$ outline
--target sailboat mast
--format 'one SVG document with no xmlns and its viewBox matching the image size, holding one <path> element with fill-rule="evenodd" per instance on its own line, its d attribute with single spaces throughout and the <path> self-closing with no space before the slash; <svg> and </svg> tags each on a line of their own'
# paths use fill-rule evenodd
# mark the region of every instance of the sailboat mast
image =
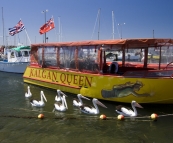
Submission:
<svg viewBox="0 0 173 143">
<path fill-rule="evenodd" d="M 112 10 L 112 26 L 113 34 L 112 32 L 113 36 L 113 40 L 114 38 L 114 12 Z"/>
<path fill-rule="evenodd" d="M 98 40 L 99 40 L 100 28 L 100 10 L 102 9 L 99 9 L 98 15 L 99 13 L 98 18 L 99 18 L 98 25 Z"/>
<path fill-rule="evenodd" d="M 60 17 L 58 17 L 59 29 L 59 43 L 60 41 Z"/>
<path fill-rule="evenodd" d="M 3 10 L 3 6 L 2 8 L 2 19 L 3 31 L 3 47 L 4 45 L 4 23 Z"/>
</svg>

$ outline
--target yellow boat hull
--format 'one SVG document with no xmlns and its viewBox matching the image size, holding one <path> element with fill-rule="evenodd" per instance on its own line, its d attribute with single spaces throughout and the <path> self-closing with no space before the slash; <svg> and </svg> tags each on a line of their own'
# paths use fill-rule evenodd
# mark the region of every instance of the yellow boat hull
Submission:
<svg viewBox="0 0 173 143">
<path fill-rule="evenodd" d="M 133 100 L 137 101 L 139 103 L 155 103 L 168 104 L 173 103 L 173 78 L 126 78 L 122 76 L 116 76 L 97 74 L 92 74 L 86 73 L 76 72 L 65 70 L 50 69 L 46 68 L 27 67 L 25 72 L 23 76 L 24 82 L 36 85 L 53 89 L 59 89 L 65 92 L 76 94 L 81 94 L 88 97 L 111 101 L 129 103 Z"/>
</svg>

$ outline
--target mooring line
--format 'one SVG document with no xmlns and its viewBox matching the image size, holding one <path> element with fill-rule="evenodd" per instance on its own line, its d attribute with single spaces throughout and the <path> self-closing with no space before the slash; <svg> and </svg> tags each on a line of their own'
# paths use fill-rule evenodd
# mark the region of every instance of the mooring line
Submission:
<svg viewBox="0 0 173 143">
<path fill-rule="evenodd" d="M 64 120 L 71 119 L 84 120 L 82 119 L 88 120 L 86 119 L 90 120 L 92 119 L 93 120 L 100 120 L 100 118 L 98 117 L 92 117 L 90 116 L 86 118 L 73 117 L 69 117 L 65 116 L 67 117 L 43 117 L 46 118 L 53 119 L 57 119 Z M 34 119 L 35 117 L 35 119 L 39 117 L 33 116 L 24 116 L 10 115 L 0 115 L 0 117 L 4 117 L 17 118 L 32 119 Z M 106 120 L 115 120 L 118 118 L 114 117 L 107 117 Z M 149 121 L 148 119 L 147 121 Z"/>
<path fill-rule="evenodd" d="M 33 116 L 25 116 L 9 115 L 0 115 L 0 117 L 8 117 L 19 118 L 23 118 L 30 119 L 37 118 L 44 119 L 42 118 L 58 119 L 64 120 L 69 119 L 76 119 L 80 120 L 80 119 L 84 120 L 82 119 L 88 120 L 86 119 L 91 120 L 91 119 L 94 120 L 101 120 L 99 119 L 106 120 L 118 120 L 116 119 L 120 120 L 129 119 L 125 121 L 151 121 L 151 119 L 154 120 L 158 120 L 156 119 L 160 117 L 173 116 L 173 114 L 158 115 L 154 113 L 149 116 L 132 117 L 125 117 L 121 115 L 119 115 L 116 117 L 105 117 L 107 116 L 103 114 L 99 117 L 96 115 L 91 115 L 93 116 L 87 115 L 89 116 L 85 115 L 69 114 L 68 114 L 61 112 L 56 111 L 54 112 L 43 111 L 35 110 L 31 110 L 23 108 L 11 108 L 9 109 L 17 110 L 32 111 L 36 112 L 40 112 L 41 113 L 37 116 L 39 117 Z M 55 117 L 52 117 L 44 116 L 43 113 L 52 113 L 50 114 L 54 113 Z M 142 119 L 150 119 L 148 120 L 140 120 Z M 58 116 L 56 116 L 57 114 L 61 114 Z M 8 108 L 7 106 L 6 108 Z"/>
</svg>

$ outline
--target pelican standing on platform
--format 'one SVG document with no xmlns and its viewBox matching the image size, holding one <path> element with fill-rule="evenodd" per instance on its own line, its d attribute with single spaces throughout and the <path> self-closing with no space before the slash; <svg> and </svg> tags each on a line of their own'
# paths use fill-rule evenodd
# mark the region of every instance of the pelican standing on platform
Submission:
<svg viewBox="0 0 173 143">
<path fill-rule="evenodd" d="M 61 102 L 61 94 L 64 95 L 64 93 L 60 90 L 58 88 L 57 93 L 57 95 L 55 97 L 55 101 L 59 102 L 60 100 Z"/>
<path fill-rule="evenodd" d="M 83 105 L 79 107 L 82 112 L 88 114 L 99 114 L 99 110 L 97 105 L 99 105 L 105 108 L 108 108 L 103 104 L 98 100 L 99 99 L 93 98 L 92 102 L 93 102 L 94 107 L 87 105 Z"/>
<path fill-rule="evenodd" d="M 45 105 L 44 100 L 47 102 L 47 100 L 43 92 L 43 91 L 40 92 L 41 100 L 42 101 L 40 101 L 33 99 L 30 101 L 31 105 L 35 107 L 44 107 Z M 43 98 L 44 98 L 45 99 L 43 99 Z"/>
<path fill-rule="evenodd" d="M 28 86 L 28 90 L 25 94 L 26 99 L 27 98 L 29 98 L 33 95 L 32 94 L 30 90 L 30 86 Z"/>
<path fill-rule="evenodd" d="M 133 111 L 130 109 L 123 107 L 122 105 L 116 106 L 116 111 L 117 113 L 122 115 L 125 116 L 133 117 L 137 116 L 137 111 L 135 107 L 142 108 L 144 108 L 142 106 L 135 101 L 133 101 L 132 100 L 131 105 L 133 109 Z"/>
<path fill-rule="evenodd" d="M 74 98 L 73 101 L 73 105 L 77 107 L 84 105 L 83 104 L 81 97 L 82 98 L 87 100 L 91 100 L 90 99 L 80 94 L 77 95 L 78 99 Z"/>
<path fill-rule="evenodd" d="M 62 103 L 60 102 L 55 102 L 54 107 L 55 107 L 53 111 L 57 110 L 60 111 L 66 111 L 68 109 L 66 101 L 66 97 L 68 97 L 64 94 L 61 98 Z"/>
</svg>

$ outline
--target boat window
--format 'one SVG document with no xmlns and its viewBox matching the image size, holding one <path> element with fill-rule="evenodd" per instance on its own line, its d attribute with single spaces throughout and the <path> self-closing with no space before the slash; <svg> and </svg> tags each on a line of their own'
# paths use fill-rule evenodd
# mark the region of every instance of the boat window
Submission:
<svg viewBox="0 0 173 143">
<path fill-rule="evenodd" d="M 126 49 L 125 52 L 125 61 L 139 62 L 143 62 L 142 59 L 143 61 L 143 56 L 144 56 L 143 52 L 140 51 L 142 50 L 136 49 Z M 122 54 L 121 55 L 122 57 Z"/>
<path fill-rule="evenodd" d="M 74 61 L 75 57 L 75 51 L 76 47 L 61 47 L 60 50 L 60 58 L 59 56 L 60 60 L 59 58 L 60 62 L 60 68 L 65 68 L 66 69 L 73 68 L 71 66 L 71 62 Z"/>
<path fill-rule="evenodd" d="M 58 48 L 52 47 L 45 47 L 44 50 L 44 62 L 45 66 L 57 66 L 57 57 L 56 59 L 57 55 L 56 49 Z"/>
<path fill-rule="evenodd" d="M 15 51 L 16 57 L 22 57 L 22 55 L 21 51 Z"/>
<path fill-rule="evenodd" d="M 22 55 L 25 57 L 29 57 L 29 51 L 22 51 Z"/>
<path fill-rule="evenodd" d="M 11 57 L 10 55 L 11 58 L 15 58 L 15 56 L 14 52 L 11 52 Z"/>
<path fill-rule="evenodd" d="M 122 56 L 121 52 L 118 51 L 108 50 L 104 52 L 106 53 L 105 54 L 106 60 L 107 62 L 112 61 L 110 62 L 114 61 L 118 61 L 122 60 Z M 121 58 L 120 59 L 120 57 L 121 57 Z"/>
<path fill-rule="evenodd" d="M 42 47 L 39 47 L 37 52 L 38 56 L 38 62 L 40 66 L 42 63 Z"/>
<path fill-rule="evenodd" d="M 83 47 L 78 47 L 78 55 L 77 59 L 78 59 L 79 70 L 81 71 L 85 71 L 98 72 L 99 70 L 97 55 L 98 55 L 98 49 L 95 48 L 95 46 L 81 46 Z"/>
<path fill-rule="evenodd" d="M 169 63 L 173 61 L 173 46 L 165 46 L 161 47 L 161 63 Z M 158 47 L 154 48 L 150 48 L 149 50 L 150 58 L 149 62 L 152 63 L 159 63 L 160 55 L 160 48 Z"/>
</svg>

